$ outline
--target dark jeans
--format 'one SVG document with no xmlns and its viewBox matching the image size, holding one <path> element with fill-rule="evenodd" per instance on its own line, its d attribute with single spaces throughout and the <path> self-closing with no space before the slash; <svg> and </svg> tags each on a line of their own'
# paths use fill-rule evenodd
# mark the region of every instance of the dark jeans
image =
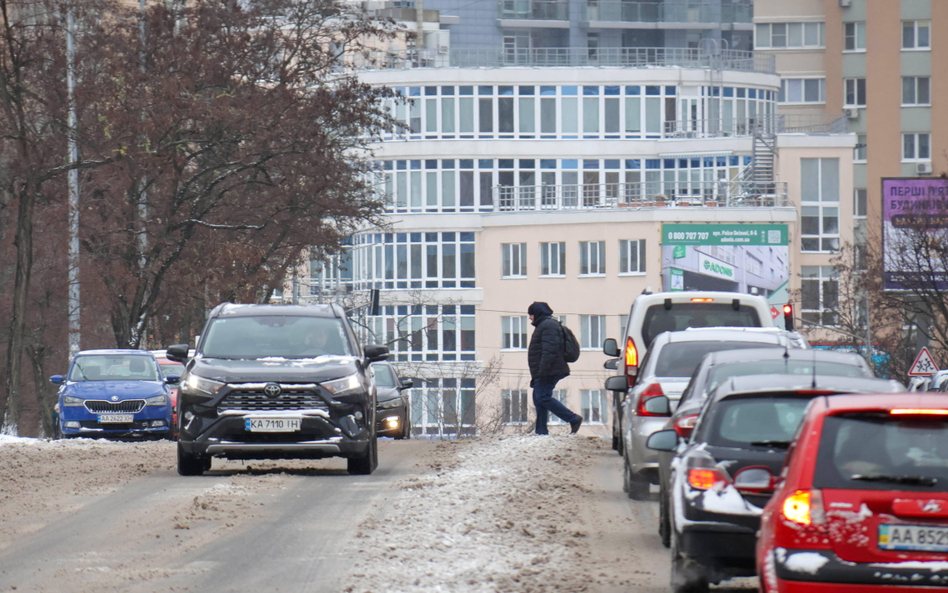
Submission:
<svg viewBox="0 0 948 593">
<path fill-rule="evenodd" d="M 544 379 L 538 379 L 534 384 L 533 397 L 533 401 L 536 408 L 537 417 L 536 424 L 536 434 L 541 435 L 548 435 L 548 421 L 549 413 L 551 412 L 567 423 L 573 422 L 579 419 L 579 415 L 571 411 L 564 405 L 553 397 L 553 391 L 558 380 Z"/>
</svg>

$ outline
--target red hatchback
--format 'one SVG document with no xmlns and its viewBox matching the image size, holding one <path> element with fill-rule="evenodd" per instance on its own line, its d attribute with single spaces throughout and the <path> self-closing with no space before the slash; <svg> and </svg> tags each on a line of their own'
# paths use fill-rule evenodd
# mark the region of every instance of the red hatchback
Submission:
<svg viewBox="0 0 948 593">
<path fill-rule="evenodd" d="M 915 393 L 907 394 L 838 395 L 813 399 L 787 456 L 783 472 L 784 480 L 763 511 L 756 556 L 761 591 L 772 593 L 823 591 L 837 593 L 904 591 L 929 591 L 948 587 L 948 394 Z"/>
</svg>

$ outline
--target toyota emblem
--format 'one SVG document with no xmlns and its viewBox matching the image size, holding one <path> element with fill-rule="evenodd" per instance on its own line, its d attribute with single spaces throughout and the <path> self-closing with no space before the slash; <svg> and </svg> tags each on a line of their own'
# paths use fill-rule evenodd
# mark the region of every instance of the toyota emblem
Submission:
<svg viewBox="0 0 948 593">
<path fill-rule="evenodd" d="M 277 383 L 268 383 L 264 388 L 264 393 L 267 397 L 271 398 L 275 398 L 280 396 L 282 392 L 281 386 Z"/>
</svg>

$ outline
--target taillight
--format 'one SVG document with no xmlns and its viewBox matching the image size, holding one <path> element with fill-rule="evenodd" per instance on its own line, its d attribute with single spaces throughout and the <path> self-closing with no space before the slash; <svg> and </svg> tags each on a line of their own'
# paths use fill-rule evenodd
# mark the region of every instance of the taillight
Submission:
<svg viewBox="0 0 948 593">
<path fill-rule="evenodd" d="M 826 523 L 821 491 L 815 490 L 797 490 L 785 499 L 782 506 L 782 514 L 788 520 L 803 526 L 820 525 Z"/>
<path fill-rule="evenodd" d="M 931 409 L 909 408 L 903 409 L 894 409 L 890 411 L 890 414 L 895 415 L 948 415 L 948 409 Z"/>
<path fill-rule="evenodd" d="M 649 417 L 660 416 L 667 416 L 665 415 L 652 413 L 645 409 L 645 405 L 646 401 L 653 397 L 665 395 L 659 383 L 652 383 L 643 390 L 639 397 L 636 413 L 637 416 Z"/>
<path fill-rule="evenodd" d="M 688 470 L 688 483 L 692 488 L 700 490 L 707 490 L 713 488 L 715 484 L 722 483 L 726 486 L 730 481 L 727 475 L 721 470 L 717 468 L 694 468 Z"/>
<path fill-rule="evenodd" d="M 693 415 L 683 416 L 676 420 L 673 428 L 680 437 L 684 438 L 688 438 L 696 425 L 698 418 L 698 414 Z"/>
<path fill-rule="evenodd" d="M 690 298 L 691 302 L 713 302 L 714 298 L 700 297 L 702 298 L 695 297 L 697 298 Z"/>
<path fill-rule="evenodd" d="M 638 352 L 633 340 L 630 336 L 627 340 L 625 351 L 625 366 L 629 388 L 633 386 L 636 375 L 638 363 Z"/>
</svg>

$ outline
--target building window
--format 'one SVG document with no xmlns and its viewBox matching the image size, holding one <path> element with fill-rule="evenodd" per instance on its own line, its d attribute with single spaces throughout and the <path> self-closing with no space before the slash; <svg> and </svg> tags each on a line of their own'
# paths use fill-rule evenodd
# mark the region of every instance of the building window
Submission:
<svg viewBox="0 0 948 593">
<path fill-rule="evenodd" d="M 864 107 L 866 104 L 866 78 L 844 78 L 845 100 L 845 107 Z"/>
<path fill-rule="evenodd" d="M 781 88 L 778 95 L 778 103 L 825 103 L 825 78 L 786 78 L 781 81 Z"/>
<path fill-rule="evenodd" d="M 820 159 L 804 158 L 801 162 L 801 251 L 818 252 L 830 252 L 839 250 L 840 235 L 839 226 L 839 159 L 827 158 Z"/>
<path fill-rule="evenodd" d="M 581 414 L 586 422 L 597 424 L 607 423 L 607 418 L 608 402 L 605 394 L 605 390 L 581 390 Z"/>
<path fill-rule="evenodd" d="M 903 152 L 902 161 L 926 161 L 931 159 L 930 148 L 930 134 L 926 133 L 907 133 L 903 135 Z"/>
<path fill-rule="evenodd" d="M 930 29 L 931 25 L 930 21 L 903 21 L 902 26 L 902 49 L 907 50 L 925 50 L 930 49 Z"/>
<path fill-rule="evenodd" d="M 823 48 L 825 44 L 824 22 L 808 22 L 806 23 L 761 23 L 756 25 L 755 49 L 761 49 Z"/>
<path fill-rule="evenodd" d="M 646 243 L 644 239 L 638 240 L 619 240 L 619 274 L 640 274 L 646 272 L 645 253 L 646 255 Z"/>
<path fill-rule="evenodd" d="M 526 331 L 528 320 L 528 316 L 502 316 L 502 329 L 503 349 L 527 349 L 527 344 Z"/>
<path fill-rule="evenodd" d="M 580 253 L 580 276 L 597 275 L 605 275 L 605 241 L 600 241 L 586 242 L 584 241 L 579 243 Z"/>
<path fill-rule="evenodd" d="M 475 395 L 475 378 L 453 378 L 443 377 L 433 378 L 413 377 L 414 387 L 409 392 L 412 425 L 416 428 L 422 427 L 422 434 L 472 434 L 476 420 Z"/>
<path fill-rule="evenodd" d="M 854 190 L 854 212 L 853 210 L 854 217 L 861 218 L 866 218 L 868 214 L 867 197 L 867 189 L 860 189 L 858 188 Z"/>
<path fill-rule="evenodd" d="M 505 278 L 519 278 L 526 277 L 526 243 L 514 243 L 510 244 L 502 244 L 502 256 L 503 260 L 502 265 L 502 276 Z"/>
<path fill-rule="evenodd" d="M 864 51 L 866 48 L 866 23 L 862 22 L 855 22 L 853 23 L 844 23 L 844 51 Z"/>
<path fill-rule="evenodd" d="M 838 317 L 838 282 L 835 268 L 831 266 L 801 266 L 801 317 L 803 322 L 829 326 L 837 325 Z"/>
<path fill-rule="evenodd" d="M 517 389 L 515 390 L 502 390 L 502 422 L 505 424 L 522 424 L 527 422 L 527 415 L 528 411 L 527 402 L 527 390 L 523 389 Z"/>
<path fill-rule="evenodd" d="M 931 105 L 930 94 L 930 77 L 924 76 L 910 76 L 906 77 L 902 77 L 902 105 Z"/>
<path fill-rule="evenodd" d="M 552 397 L 561 403 L 565 406 L 569 407 L 567 401 L 567 389 L 555 389 L 552 394 Z M 548 424 L 565 424 L 564 421 L 554 414 L 550 414 L 548 420 Z"/>
<path fill-rule="evenodd" d="M 823 206 L 801 206 L 801 251 L 820 252 L 838 251 L 839 247 L 839 208 Z"/>
<path fill-rule="evenodd" d="M 553 243 L 540 243 L 540 276 L 565 276 L 565 243 L 561 242 Z"/>
<path fill-rule="evenodd" d="M 580 345 L 582 349 L 592 349 L 596 350 L 600 349 L 605 338 L 606 329 L 605 324 L 606 316 L 600 315 L 580 315 L 581 325 L 580 330 Z"/>
<path fill-rule="evenodd" d="M 854 148 L 854 153 L 853 158 L 854 162 L 865 162 L 867 159 L 867 134 L 857 134 L 857 142 Z"/>
<path fill-rule="evenodd" d="M 380 307 L 379 315 L 367 317 L 365 321 L 367 334 L 366 341 L 371 343 L 389 344 L 390 360 L 397 362 L 473 361 L 475 357 L 475 307 L 471 305 L 418 305 L 387 305 Z"/>
</svg>

